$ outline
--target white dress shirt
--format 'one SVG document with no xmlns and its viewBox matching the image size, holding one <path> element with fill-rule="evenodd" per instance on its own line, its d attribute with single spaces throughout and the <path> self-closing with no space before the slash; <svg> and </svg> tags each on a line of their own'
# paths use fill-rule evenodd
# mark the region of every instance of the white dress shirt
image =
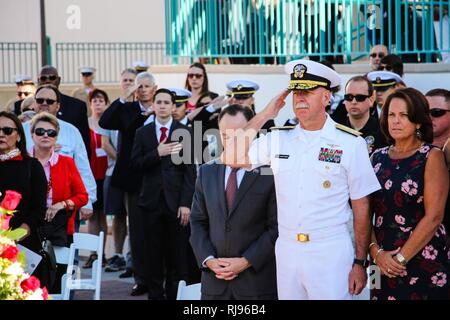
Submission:
<svg viewBox="0 0 450 320">
<path fill-rule="evenodd" d="M 168 137 L 170 133 L 170 128 L 172 124 L 173 120 L 172 116 L 171 118 L 170 116 L 170 120 L 165 124 L 164 125 L 160 123 L 157 119 L 157 118 L 154 119 L 155 123 L 157 139 L 158 143 L 160 141 L 161 133 L 162 135 L 161 128 L 163 127 L 167 128 L 166 135 Z"/>
<path fill-rule="evenodd" d="M 62 120 L 58 119 L 60 130 L 56 143 L 61 145 L 60 153 L 69 156 L 74 159 L 74 160 L 86 189 L 89 196 L 89 200 L 85 208 L 92 209 L 92 204 L 97 200 L 96 183 L 92 172 L 83 140 L 79 131 L 76 127 L 69 123 Z M 27 145 L 28 152 L 32 154 L 34 143 L 31 134 L 30 123 L 29 121 L 23 124 Z"/>
</svg>

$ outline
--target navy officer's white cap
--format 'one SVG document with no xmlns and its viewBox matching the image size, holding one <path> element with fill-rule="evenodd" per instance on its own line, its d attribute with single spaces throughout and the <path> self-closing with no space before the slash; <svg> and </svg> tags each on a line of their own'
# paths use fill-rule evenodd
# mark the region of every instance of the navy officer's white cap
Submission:
<svg viewBox="0 0 450 320">
<path fill-rule="evenodd" d="M 368 73 L 367 76 L 368 80 L 371 81 L 372 84 L 375 90 L 380 90 L 387 89 L 397 84 L 398 83 L 404 84 L 403 79 L 397 74 L 393 72 L 382 70 L 384 71 L 373 71 Z"/>
<path fill-rule="evenodd" d="M 88 66 L 83 66 L 79 68 L 80 72 L 80 73 L 84 74 L 82 73 L 94 73 L 96 70 L 96 68 Z"/>
<path fill-rule="evenodd" d="M 20 74 L 15 76 L 15 82 L 18 86 L 19 85 L 26 82 L 31 83 L 32 83 L 32 77 L 29 75 Z"/>
<path fill-rule="evenodd" d="M 291 61 L 285 65 L 285 72 L 290 75 L 288 90 L 310 90 L 319 87 L 323 87 L 329 90 L 341 85 L 341 79 L 337 72 L 323 64 L 310 60 L 299 59 Z"/>
<path fill-rule="evenodd" d="M 169 88 L 167 89 L 169 90 L 175 94 L 175 101 L 177 105 L 180 104 L 182 104 L 188 101 L 189 98 L 192 97 L 192 93 L 186 89 L 174 87 Z"/>
<path fill-rule="evenodd" d="M 132 64 L 132 66 L 136 71 L 140 72 L 147 71 L 147 70 L 149 67 L 150 66 L 146 63 L 142 61 L 134 61 Z"/>
<path fill-rule="evenodd" d="M 250 97 L 258 90 L 259 90 L 259 85 L 256 83 L 252 81 L 244 79 L 239 79 L 241 80 L 234 80 L 227 83 L 226 85 L 230 95 L 236 98 L 246 99 Z"/>
</svg>

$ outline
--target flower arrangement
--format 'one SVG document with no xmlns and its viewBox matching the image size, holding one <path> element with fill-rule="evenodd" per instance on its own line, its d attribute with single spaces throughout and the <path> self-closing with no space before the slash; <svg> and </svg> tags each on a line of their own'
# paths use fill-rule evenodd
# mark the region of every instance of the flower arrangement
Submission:
<svg viewBox="0 0 450 320">
<path fill-rule="evenodd" d="M 24 272 L 25 261 L 25 257 L 23 253 L 19 253 L 15 241 L 21 238 L 26 234 L 25 230 L 20 228 L 13 230 L 10 229 L 9 224 L 10 220 L 14 213 L 21 199 L 21 195 L 17 192 L 9 190 L 5 192 L 5 196 L 0 205 L 0 300 L 48 300 L 48 293 L 46 288 L 40 288 L 40 280 Z"/>
</svg>

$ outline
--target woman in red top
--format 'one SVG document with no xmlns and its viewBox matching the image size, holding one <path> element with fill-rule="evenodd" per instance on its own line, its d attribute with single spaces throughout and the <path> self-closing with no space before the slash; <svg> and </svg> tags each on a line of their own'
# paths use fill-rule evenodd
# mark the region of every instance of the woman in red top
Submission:
<svg viewBox="0 0 450 320">
<path fill-rule="evenodd" d="M 73 159 L 67 156 L 59 154 L 54 150 L 60 128 L 57 118 L 50 114 L 45 112 L 41 112 L 32 118 L 30 128 L 34 145 L 33 154 L 39 161 L 44 169 L 47 180 L 46 196 L 47 208 L 45 215 L 45 221 L 42 227 L 42 234 L 51 241 L 54 246 L 67 246 L 73 242 L 75 212 L 80 208 L 88 203 L 88 195 L 78 170 Z M 50 293 L 54 293 L 61 292 L 60 284 L 62 275 L 66 272 L 66 265 L 58 265 L 56 280 L 52 288 L 48 288 Z"/>
<path fill-rule="evenodd" d="M 100 127 L 98 123 L 101 116 L 109 104 L 109 100 L 106 92 L 99 89 L 94 89 L 89 96 L 89 103 L 91 110 L 91 117 L 89 117 L 91 156 L 90 163 L 93 174 L 97 184 L 97 200 L 93 205 L 93 210 L 94 212 L 88 223 L 88 232 L 91 234 L 98 235 L 102 231 L 107 235 L 107 225 L 106 216 L 104 211 L 103 194 L 103 184 L 105 177 L 108 164 L 107 161 L 107 154 L 101 147 L 101 135 L 97 132 Z M 91 268 L 93 261 L 98 258 L 93 252 L 83 267 L 86 268 Z M 103 264 L 105 264 L 106 260 L 103 256 Z M 106 243 L 106 238 L 105 236 L 104 247 Z"/>
<path fill-rule="evenodd" d="M 87 204 L 88 200 L 88 195 L 78 170 L 73 159 L 70 157 L 56 153 L 54 149 L 60 129 L 58 121 L 54 116 L 46 112 L 42 112 L 33 117 L 30 128 L 34 145 L 33 153 L 43 166 L 48 181 L 47 190 L 47 208 L 45 219 L 44 231 L 47 238 L 51 240 L 53 245 L 60 246 L 67 246 L 72 242 L 71 238 L 74 232 L 74 223 L 75 213 L 78 209 Z"/>
</svg>

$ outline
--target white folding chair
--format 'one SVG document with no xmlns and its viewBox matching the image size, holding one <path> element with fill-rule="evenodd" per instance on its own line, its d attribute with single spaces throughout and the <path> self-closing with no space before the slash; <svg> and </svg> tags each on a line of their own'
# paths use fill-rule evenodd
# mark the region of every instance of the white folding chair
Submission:
<svg viewBox="0 0 450 320">
<path fill-rule="evenodd" d="M 71 246 L 68 269 L 66 274 L 65 289 L 63 295 L 63 300 L 68 300 L 70 295 L 70 290 L 89 290 L 94 291 L 94 300 L 100 300 L 102 265 L 104 232 L 100 232 L 99 236 L 83 233 L 74 233 L 74 241 Z M 80 272 L 77 272 L 74 277 L 74 267 L 75 250 L 81 250 L 85 250 L 94 251 L 97 255 L 98 258 L 93 262 L 92 269 L 92 274 L 90 278 L 85 279 L 81 279 Z"/>
<path fill-rule="evenodd" d="M 201 283 L 198 283 L 187 286 L 185 281 L 182 279 L 179 283 L 178 288 L 176 300 L 201 300 Z"/>
<path fill-rule="evenodd" d="M 66 247 L 53 246 L 55 247 L 53 247 L 55 254 L 55 256 L 57 264 L 63 264 L 68 265 L 70 260 L 69 261 L 70 255 L 70 249 Z M 61 279 L 61 293 L 57 294 L 51 294 L 52 299 L 55 300 L 59 300 L 63 299 L 66 282 L 66 280 L 67 274 L 64 274 Z"/>
</svg>

